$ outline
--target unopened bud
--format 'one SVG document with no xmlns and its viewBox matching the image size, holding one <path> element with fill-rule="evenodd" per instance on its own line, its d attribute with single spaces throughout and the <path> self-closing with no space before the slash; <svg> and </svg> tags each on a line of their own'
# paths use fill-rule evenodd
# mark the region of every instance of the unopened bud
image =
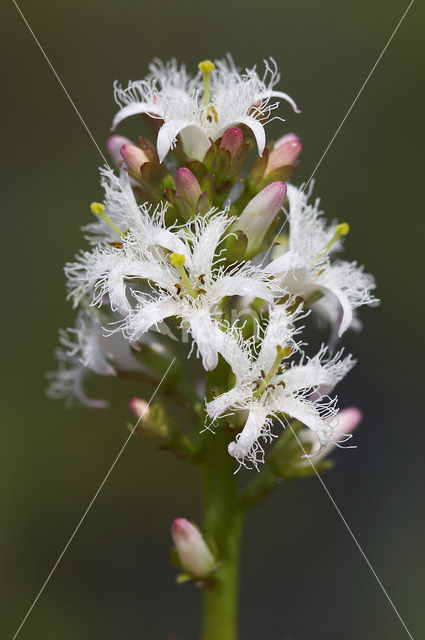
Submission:
<svg viewBox="0 0 425 640">
<path fill-rule="evenodd" d="M 351 407 L 346 409 L 342 410 L 338 413 L 338 425 L 334 432 L 335 440 L 337 440 L 339 435 L 342 439 L 346 435 L 351 434 L 358 426 L 362 419 L 362 413 L 357 407 Z"/>
<path fill-rule="evenodd" d="M 151 405 L 143 399 L 132 397 L 129 402 L 129 407 L 137 418 L 137 426 L 136 430 L 161 442 L 165 443 L 170 439 L 170 435 L 168 427 L 166 423 L 164 412 L 159 404 L 155 403 Z"/>
<path fill-rule="evenodd" d="M 128 138 L 122 136 L 114 135 L 109 138 L 107 142 L 107 148 L 110 155 L 114 163 L 117 167 L 121 167 L 123 160 L 120 151 L 123 146 L 128 144 L 132 144 Z"/>
<path fill-rule="evenodd" d="M 231 157 L 233 157 L 239 149 L 244 142 L 244 138 L 242 130 L 238 127 L 233 127 L 228 129 L 224 134 L 220 144 L 220 149 L 223 149 L 229 151 Z"/>
<path fill-rule="evenodd" d="M 145 154 L 140 147 L 130 143 L 129 144 L 125 144 L 121 147 L 120 152 L 123 159 L 130 174 L 136 177 L 140 177 L 140 167 L 144 164 L 149 161 L 148 157 Z"/>
<path fill-rule="evenodd" d="M 202 191 L 196 178 L 192 172 L 187 168 L 181 168 L 176 171 L 175 183 L 177 195 L 185 200 L 191 208 L 196 209 Z"/>
<path fill-rule="evenodd" d="M 216 561 L 211 551 L 207 545 L 197 527 L 184 518 L 178 518 L 173 521 L 172 528 L 172 538 L 176 548 L 182 568 L 192 575 L 198 578 L 205 578 L 209 576 L 216 567 Z"/>
<path fill-rule="evenodd" d="M 266 168 L 266 175 L 277 169 L 287 166 L 294 166 L 298 157 L 302 150 L 302 144 L 300 139 L 295 134 L 291 133 L 284 136 L 278 140 L 269 156 Z"/>
<path fill-rule="evenodd" d="M 234 231 L 240 230 L 245 234 L 248 240 L 247 253 L 250 254 L 260 249 L 267 232 L 270 226 L 282 207 L 286 194 L 286 185 L 280 181 L 275 181 L 266 187 L 250 201 L 243 211 L 239 219 L 235 221 L 231 230 Z"/>
</svg>

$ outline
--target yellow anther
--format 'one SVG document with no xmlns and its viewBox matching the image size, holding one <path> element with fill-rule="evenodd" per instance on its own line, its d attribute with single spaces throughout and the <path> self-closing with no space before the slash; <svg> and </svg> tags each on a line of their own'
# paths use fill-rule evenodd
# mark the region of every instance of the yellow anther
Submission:
<svg viewBox="0 0 425 640">
<path fill-rule="evenodd" d="M 344 236 L 348 234 L 350 229 L 350 228 L 348 223 L 341 223 L 336 226 L 336 231 L 339 235 Z"/>
<path fill-rule="evenodd" d="M 96 202 L 94 202 L 90 205 L 92 213 L 96 215 L 101 215 L 105 212 L 105 208 L 103 204 Z"/>
<path fill-rule="evenodd" d="M 209 60 L 203 60 L 205 61 L 201 61 L 198 65 L 198 67 L 202 72 L 203 73 L 209 73 L 216 68 L 213 62 Z"/>
<path fill-rule="evenodd" d="M 173 265 L 175 266 L 179 266 L 185 264 L 186 260 L 185 256 L 181 254 L 174 252 L 170 255 L 170 260 Z"/>
<path fill-rule="evenodd" d="M 252 213 L 249 215 L 254 216 L 256 215 L 256 212 L 250 212 Z"/>
</svg>

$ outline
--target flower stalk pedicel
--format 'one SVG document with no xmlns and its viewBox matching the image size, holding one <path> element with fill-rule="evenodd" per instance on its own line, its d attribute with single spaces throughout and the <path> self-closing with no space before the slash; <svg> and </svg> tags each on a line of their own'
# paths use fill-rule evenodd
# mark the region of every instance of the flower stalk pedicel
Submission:
<svg viewBox="0 0 425 640">
<path fill-rule="evenodd" d="M 281 80 L 274 60 L 266 61 L 262 76 L 255 67 L 240 72 L 229 55 L 225 60 L 203 61 L 194 77 L 175 61 L 151 63 L 149 76 L 125 87 L 115 84 L 115 99 L 120 107 L 113 121 L 113 130 L 127 117 L 141 113 L 155 125 L 156 139 L 139 138 L 137 144 L 115 133 L 106 144 L 118 171 L 100 168 L 103 201 L 91 203 L 92 215 L 83 229 L 88 246 L 65 266 L 69 298 L 78 311 L 75 327 L 59 333 L 58 371 L 50 374 L 49 395 L 93 407 L 107 407 L 107 400 L 91 399 L 84 386 L 91 375 L 112 376 L 141 383 L 139 396 L 128 403 L 138 422 L 134 431 L 198 469 L 202 483 L 203 532 L 184 518 L 173 521 L 174 558 L 182 571 L 177 582 L 191 581 L 204 589 L 202 640 L 235 640 L 237 636 L 237 607 L 239 550 L 244 512 L 280 482 L 312 473 L 308 457 L 316 459 L 315 470 L 323 472 L 332 465 L 327 453 L 348 440 L 362 417 L 358 409 L 339 411 L 334 389 L 356 362 L 334 346 L 347 330 L 359 327 L 358 307 L 376 304 L 373 278 L 356 263 L 339 258 L 349 229 L 347 222 L 326 224 L 317 198 L 312 204 L 303 190 L 289 182 L 303 145 L 293 132 L 267 144 L 265 126 L 283 101 L 299 112 L 293 99 L 276 87 Z M 321 346 L 314 354 L 303 339 L 304 325 L 323 319 Z M 248 474 L 241 488 L 234 475 L 242 466 L 259 472 Z M 275 221 L 287 222 L 278 238 L 273 235 Z M 149 405 L 151 393 L 161 381 L 154 401 Z M 163 381 L 163 374 L 171 360 L 175 363 Z"/>
</svg>

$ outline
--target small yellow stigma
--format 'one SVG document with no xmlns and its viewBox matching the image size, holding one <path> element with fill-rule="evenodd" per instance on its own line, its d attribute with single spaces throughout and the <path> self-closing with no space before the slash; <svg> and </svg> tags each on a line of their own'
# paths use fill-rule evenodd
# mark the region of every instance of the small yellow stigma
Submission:
<svg viewBox="0 0 425 640">
<path fill-rule="evenodd" d="M 348 223 L 341 223 L 336 225 L 334 234 L 331 238 L 326 244 L 323 250 L 319 255 L 318 258 L 323 258 L 332 246 L 338 241 L 340 237 L 345 236 L 350 232 L 350 228 Z"/>
<path fill-rule="evenodd" d="M 170 254 L 170 260 L 173 265 L 176 266 L 184 265 L 186 261 L 186 259 L 184 255 L 174 252 Z"/>
<path fill-rule="evenodd" d="M 124 238 L 126 234 L 120 230 L 120 229 L 109 217 L 106 213 L 104 205 L 100 203 L 94 202 L 90 206 L 91 210 L 94 215 L 97 215 L 103 219 L 114 231 L 120 237 Z"/>
<path fill-rule="evenodd" d="M 95 202 L 94 202 L 89 206 L 91 206 L 91 210 L 93 214 L 101 216 L 105 212 L 105 208 L 103 204 Z"/>
<path fill-rule="evenodd" d="M 348 234 L 350 229 L 350 228 L 348 223 L 341 223 L 336 226 L 336 231 L 340 236 L 344 236 Z"/>
<path fill-rule="evenodd" d="M 209 105 L 211 100 L 210 91 L 210 77 L 211 71 L 215 69 L 215 66 L 213 62 L 209 60 L 205 60 L 200 62 L 198 66 L 203 75 L 203 97 L 204 105 L 207 106 Z"/>
</svg>

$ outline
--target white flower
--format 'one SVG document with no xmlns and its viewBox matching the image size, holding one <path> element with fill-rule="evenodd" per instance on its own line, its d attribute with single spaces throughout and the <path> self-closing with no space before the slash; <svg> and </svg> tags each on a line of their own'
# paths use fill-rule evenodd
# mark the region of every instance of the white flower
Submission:
<svg viewBox="0 0 425 640">
<path fill-rule="evenodd" d="M 260 298 L 271 303 L 277 290 L 273 288 L 262 270 L 247 263 L 242 263 L 225 268 L 222 264 L 220 246 L 227 228 L 232 222 L 225 213 L 212 213 L 207 216 L 200 217 L 180 228 L 180 236 L 184 241 L 179 252 L 150 251 L 138 252 L 138 237 L 130 231 L 124 245 L 126 254 L 132 256 L 139 274 L 149 281 L 148 291 L 131 291 L 137 303 L 134 311 L 128 314 L 123 326 L 124 333 L 132 341 L 138 341 L 144 333 L 153 327 L 157 328 L 166 318 L 175 317 L 179 319 L 182 327 L 189 332 L 196 344 L 205 368 L 211 371 L 218 364 L 218 353 L 231 365 L 234 371 L 245 371 L 249 361 L 238 346 L 232 331 L 221 322 L 223 312 L 222 301 L 229 296 L 248 296 Z M 115 294 L 109 290 L 109 294 L 112 298 Z M 129 271 L 130 278 L 135 271 Z"/>
<path fill-rule="evenodd" d="M 271 98 L 283 99 L 289 102 L 294 110 L 298 112 L 297 106 L 287 94 L 273 89 L 280 79 L 275 60 L 265 61 L 265 73 L 260 77 L 255 67 L 242 72 L 235 67 L 232 59 L 229 55 L 226 60 L 217 60 L 214 64 L 208 61 L 200 64 L 203 74 L 199 73 L 194 77 L 189 76 L 184 66 L 179 68 L 174 59 L 165 64 L 156 59 L 150 66 L 150 73 L 143 81 L 130 81 L 126 89 L 115 82 L 114 97 L 120 109 L 114 118 L 112 129 L 120 122 L 131 115 L 145 113 L 163 121 L 157 140 L 157 147 L 160 163 L 175 144 L 176 136 L 180 133 L 186 154 L 192 159 L 202 160 L 210 144 L 209 138 L 218 139 L 229 127 L 243 123 L 251 129 L 257 141 L 258 151 L 261 157 L 265 146 L 264 123 L 271 118 L 272 111 L 278 106 L 278 102 L 270 102 Z"/>
<path fill-rule="evenodd" d="M 308 204 L 307 197 L 300 189 L 288 184 L 287 193 L 289 204 L 289 241 L 281 255 L 264 267 L 266 273 L 275 276 L 279 285 L 306 299 L 313 298 L 319 293 L 326 297 L 317 307 L 317 311 L 323 312 L 326 317 L 339 320 L 338 333 L 340 337 L 353 322 L 353 311 L 360 305 L 378 303 L 377 299 L 371 293 L 375 286 L 373 276 L 364 273 L 363 268 L 355 262 L 338 260 L 331 262 L 330 257 L 332 253 L 341 249 L 341 238 L 349 232 L 348 224 L 327 225 L 318 208 L 319 199 L 312 205 Z"/>
<path fill-rule="evenodd" d="M 116 376 L 116 371 L 109 360 L 113 360 L 113 355 L 105 349 L 104 339 L 102 334 L 101 323 L 98 312 L 89 312 L 83 308 L 77 316 L 75 328 L 59 331 L 59 341 L 61 345 L 55 352 L 59 366 L 57 371 L 48 373 L 47 376 L 51 381 L 46 393 L 53 398 L 64 398 L 69 406 L 76 401 L 84 405 L 95 407 L 105 407 L 109 405 L 106 401 L 87 398 L 82 384 L 90 371 L 103 376 Z"/>
<path fill-rule="evenodd" d="M 250 354 L 250 367 L 246 374 L 239 378 L 231 390 L 220 395 L 206 405 L 207 414 L 213 421 L 221 416 L 240 411 L 248 411 L 248 416 L 244 427 L 229 447 L 229 453 L 244 465 L 251 463 L 256 467 L 263 459 L 263 450 L 259 442 L 261 438 L 268 440 L 272 439 L 271 428 L 273 420 L 284 421 L 289 416 L 302 422 L 316 434 L 321 448 L 333 440 L 333 434 L 337 424 L 336 398 L 332 399 L 327 396 L 320 396 L 315 400 L 311 399 L 312 393 L 318 390 L 321 385 L 332 387 L 355 365 L 350 355 L 342 360 L 340 351 L 331 359 L 326 360 L 327 349 L 323 347 L 312 359 L 302 354 L 299 362 L 288 367 L 284 362 L 292 353 L 300 351 L 300 346 L 293 340 L 298 332 L 294 327 L 294 320 L 299 319 L 301 311 L 298 310 L 289 314 L 285 305 L 280 305 L 270 310 L 269 321 L 259 348 L 254 355 Z"/>
</svg>

